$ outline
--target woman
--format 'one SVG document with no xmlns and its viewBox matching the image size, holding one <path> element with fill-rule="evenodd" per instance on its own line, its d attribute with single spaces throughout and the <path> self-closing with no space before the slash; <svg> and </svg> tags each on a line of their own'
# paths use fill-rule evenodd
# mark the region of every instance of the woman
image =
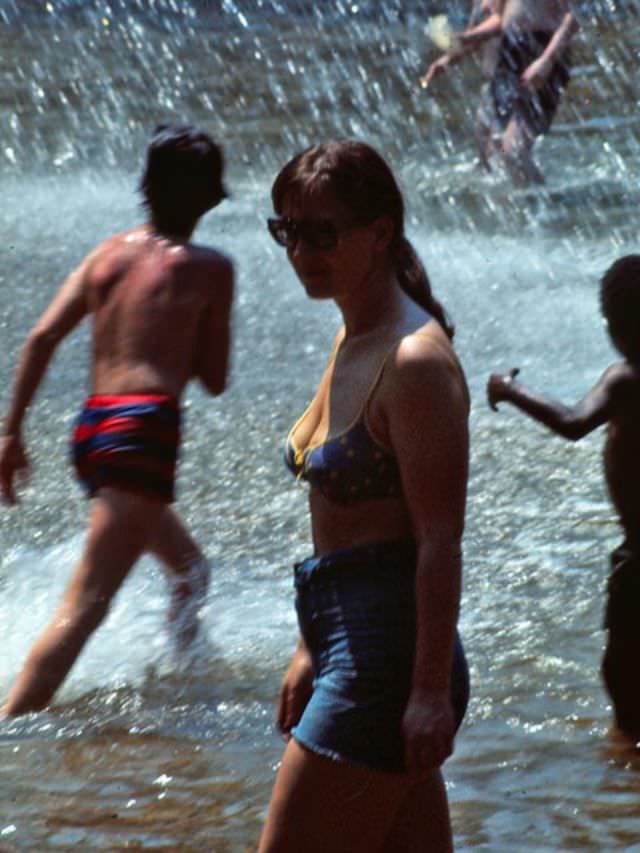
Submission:
<svg viewBox="0 0 640 853">
<path fill-rule="evenodd" d="M 468 466 L 468 391 L 451 343 L 453 332 L 442 306 L 433 298 L 425 271 L 404 235 L 403 199 L 387 163 L 365 143 L 346 139 L 315 146 L 294 157 L 277 176 L 271 195 L 278 218 L 269 220 L 270 233 L 287 251 L 288 258 L 310 297 L 333 299 L 345 321 L 313 402 L 292 429 L 287 444 L 287 462 L 294 473 L 309 482 L 314 555 L 294 568 L 301 637 L 281 690 L 277 722 L 288 741 L 260 845 L 260 853 L 322 853 L 426 850 L 436 853 L 452 850 L 447 802 L 440 766 L 452 752 L 454 735 L 466 708 L 469 676 L 456 631 L 461 579 L 461 551 Z"/>
</svg>

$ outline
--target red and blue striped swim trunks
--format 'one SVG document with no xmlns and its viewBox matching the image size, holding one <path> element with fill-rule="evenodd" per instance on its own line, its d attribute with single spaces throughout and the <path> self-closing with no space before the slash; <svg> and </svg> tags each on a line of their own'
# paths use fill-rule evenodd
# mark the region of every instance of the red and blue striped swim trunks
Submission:
<svg viewBox="0 0 640 853">
<path fill-rule="evenodd" d="M 180 410 L 173 396 L 157 394 L 119 394 L 115 395 L 93 395 L 88 398 L 76 422 L 72 438 L 72 458 L 78 477 L 91 498 L 101 487 L 110 486 L 168 503 L 173 501 L 175 476 L 180 434 Z"/>
</svg>

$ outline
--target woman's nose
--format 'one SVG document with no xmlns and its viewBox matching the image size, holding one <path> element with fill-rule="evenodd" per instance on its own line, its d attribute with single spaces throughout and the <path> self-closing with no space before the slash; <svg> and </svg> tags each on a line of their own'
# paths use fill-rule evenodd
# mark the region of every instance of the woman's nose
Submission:
<svg viewBox="0 0 640 853">
<path fill-rule="evenodd" d="M 288 250 L 289 258 L 297 257 L 314 251 L 314 249 L 301 235 L 297 235 L 293 245 Z"/>
</svg>

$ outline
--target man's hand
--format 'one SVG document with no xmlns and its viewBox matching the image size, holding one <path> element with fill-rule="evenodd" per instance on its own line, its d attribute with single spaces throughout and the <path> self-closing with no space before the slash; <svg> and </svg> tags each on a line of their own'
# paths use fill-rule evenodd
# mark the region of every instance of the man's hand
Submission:
<svg viewBox="0 0 640 853">
<path fill-rule="evenodd" d="M 451 61 L 451 56 L 448 54 L 444 54 L 431 64 L 426 74 L 420 77 L 420 83 L 421 87 L 426 89 L 435 78 L 446 71 Z"/>
<path fill-rule="evenodd" d="M 489 379 L 487 385 L 487 396 L 489 404 L 492 410 L 497 411 L 497 403 L 509 399 L 509 389 L 519 372 L 519 368 L 513 368 L 508 373 L 502 374 L 492 374 Z"/>
<path fill-rule="evenodd" d="M 407 769 L 409 773 L 423 774 L 442 765 L 447 758 L 453 751 L 455 728 L 453 707 L 448 693 L 437 691 L 432 692 L 414 688 L 411 693 L 402 723 Z"/>
<path fill-rule="evenodd" d="M 16 475 L 23 481 L 27 479 L 30 468 L 30 464 L 23 447 L 21 437 L 17 435 L 9 435 L 2 438 L 0 448 L 0 492 L 3 502 L 9 505 L 14 505 L 19 502 L 14 489 L 14 479 Z"/>
<path fill-rule="evenodd" d="M 527 67 L 522 74 L 520 78 L 520 83 L 525 87 L 531 89 L 539 89 L 544 85 L 552 69 L 552 63 L 548 60 L 541 56 Z"/>
</svg>

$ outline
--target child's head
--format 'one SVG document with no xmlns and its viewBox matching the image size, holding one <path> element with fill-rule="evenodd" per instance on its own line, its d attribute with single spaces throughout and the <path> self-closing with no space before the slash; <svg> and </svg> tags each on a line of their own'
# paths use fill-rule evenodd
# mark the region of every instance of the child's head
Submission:
<svg viewBox="0 0 640 853">
<path fill-rule="evenodd" d="M 640 362 L 640 255 L 628 255 L 616 260 L 605 273 L 601 281 L 601 307 L 603 315 L 607 322 L 612 342 L 625 358 L 636 363 Z"/>
</svg>

